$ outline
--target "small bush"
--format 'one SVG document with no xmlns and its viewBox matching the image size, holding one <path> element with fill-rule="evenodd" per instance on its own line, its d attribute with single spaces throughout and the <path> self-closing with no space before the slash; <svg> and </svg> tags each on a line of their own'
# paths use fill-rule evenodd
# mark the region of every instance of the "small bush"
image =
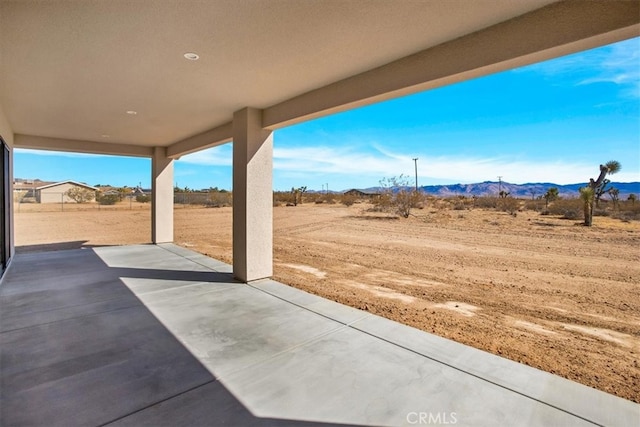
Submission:
<svg viewBox="0 0 640 427">
<path fill-rule="evenodd" d="M 136 197 L 136 201 L 140 203 L 147 203 L 150 201 L 150 197 L 147 195 L 141 194 L 143 195 L 137 195 Z"/>
<path fill-rule="evenodd" d="M 636 221 L 640 221 L 640 212 L 626 211 L 622 212 L 617 212 L 612 215 L 612 218 L 618 219 L 624 222 Z"/>
<path fill-rule="evenodd" d="M 583 212 L 583 202 L 579 199 L 559 199 L 549 204 L 548 210 L 550 215 L 564 216 L 567 211 L 572 211 Z"/>
<path fill-rule="evenodd" d="M 66 196 L 74 201 L 79 204 L 85 203 L 91 201 L 95 199 L 96 193 L 92 190 L 85 188 L 78 187 L 74 187 L 70 189 L 65 193 Z"/>
<path fill-rule="evenodd" d="M 232 205 L 232 193 L 226 192 L 210 192 L 204 205 L 208 207 L 227 207 Z"/>
<path fill-rule="evenodd" d="M 97 200 L 100 205 L 114 205 L 118 202 L 120 198 L 118 195 L 111 194 L 109 195 L 104 195 L 100 196 Z"/>
<path fill-rule="evenodd" d="M 523 207 L 524 210 L 537 211 L 545 204 L 538 200 L 526 200 Z"/>
<path fill-rule="evenodd" d="M 572 220 L 576 220 L 580 218 L 583 216 L 581 211 L 575 210 L 566 210 L 562 217 L 562 219 Z"/>
<path fill-rule="evenodd" d="M 277 206 L 286 205 L 290 203 L 293 204 L 293 194 L 290 192 L 277 191 L 279 192 L 274 192 L 274 206 Z"/>
<path fill-rule="evenodd" d="M 323 199 L 324 203 L 331 204 L 336 204 L 336 200 L 334 196 L 331 194 L 326 194 Z"/>
<path fill-rule="evenodd" d="M 508 212 L 509 214 L 514 215 L 516 211 L 520 208 L 520 200 L 510 197 L 509 197 L 499 199 L 498 205 L 501 211 Z"/>
<path fill-rule="evenodd" d="M 475 206 L 479 208 L 485 208 L 496 209 L 498 206 L 498 202 L 500 199 L 496 197 L 489 196 L 486 196 L 482 197 L 478 197 L 475 201 Z"/>
<path fill-rule="evenodd" d="M 340 203 L 346 206 L 352 206 L 358 200 L 357 196 L 350 194 L 342 194 L 340 197 Z"/>
</svg>

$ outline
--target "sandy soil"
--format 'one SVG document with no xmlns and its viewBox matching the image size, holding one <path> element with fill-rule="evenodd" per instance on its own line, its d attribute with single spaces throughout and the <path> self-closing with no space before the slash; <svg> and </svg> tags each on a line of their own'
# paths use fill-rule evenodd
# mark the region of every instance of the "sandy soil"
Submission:
<svg viewBox="0 0 640 427">
<path fill-rule="evenodd" d="M 640 403 L 640 225 L 598 216 L 590 229 L 569 221 L 540 215 L 534 212 L 520 212 L 516 217 L 493 211 L 418 210 L 416 216 L 405 220 L 364 212 L 363 205 L 306 205 L 295 207 L 279 207 L 274 209 L 274 266 L 276 279 L 299 288 L 570 379 Z M 16 212 L 16 243 L 22 251 L 101 245 L 149 242 L 150 212 L 136 209 L 118 211 Z M 175 209 L 176 243 L 230 263 L 231 259 L 231 210 L 227 208 Z"/>
</svg>

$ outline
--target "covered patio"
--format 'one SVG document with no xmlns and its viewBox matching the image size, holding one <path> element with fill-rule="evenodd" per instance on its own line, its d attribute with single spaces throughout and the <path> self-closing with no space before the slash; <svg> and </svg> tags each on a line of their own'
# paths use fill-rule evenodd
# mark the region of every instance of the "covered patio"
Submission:
<svg viewBox="0 0 640 427">
<path fill-rule="evenodd" d="M 230 266 L 172 244 L 102 247 L 17 255 L 0 289 L 1 425 L 199 425 L 353 425 L 384 426 L 434 424 L 481 425 L 634 425 L 640 415 L 636 404 L 553 375 L 289 287 L 268 279 L 245 285 L 233 279 Z"/>
<path fill-rule="evenodd" d="M 357 107 L 640 36 L 640 3 L 636 1 L 476 0 L 373 1 L 369 0 L 254 0 L 70 1 L 0 0 L 0 238 L 0 297 L 1 425 L 149 425 L 342 424 L 357 425 L 448 424 L 471 425 L 633 425 L 640 417 L 638 405 L 537 370 L 322 299 L 272 281 L 272 153 L 276 129 Z M 13 150 L 17 148 L 151 158 L 152 214 L 150 237 L 154 245 L 105 247 L 16 255 L 12 204 Z M 186 154 L 233 141 L 233 263 L 232 267 L 173 245 L 173 162 Z"/>
</svg>

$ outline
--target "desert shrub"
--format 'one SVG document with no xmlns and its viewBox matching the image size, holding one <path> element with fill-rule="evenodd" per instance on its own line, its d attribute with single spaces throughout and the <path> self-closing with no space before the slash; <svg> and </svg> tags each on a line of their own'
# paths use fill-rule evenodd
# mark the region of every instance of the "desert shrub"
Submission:
<svg viewBox="0 0 640 427">
<path fill-rule="evenodd" d="M 97 198 L 97 202 L 101 205 L 115 205 L 120 199 L 119 195 L 111 194 L 107 195 L 101 195 Z"/>
<path fill-rule="evenodd" d="M 477 196 L 473 196 L 469 197 L 464 195 L 460 195 L 452 198 L 445 199 L 449 204 L 453 210 L 463 210 L 472 209 L 476 206 L 476 202 Z"/>
<path fill-rule="evenodd" d="M 522 208 L 525 210 L 538 211 L 543 203 L 539 200 L 526 200 L 523 205 Z"/>
<path fill-rule="evenodd" d="M 382 189 L 382 193 L 371 201 L 379 210 L 396 214 L 405 218 L 409 217 L 412 208 L 424 207 L 425 194 L 421 192 L 416 191 L 411 187 L 408 177 L 401 175 L 398 177 L 385 178 L 380 181 Z"/>
<path fill-rule="evenodd" d="M 579 199 L 559 199 L 549 204 L 548 208 L 549 214 L 553 215 L 564 216 L 565 212 L 574 210 L 578 212 L 583 212 L 583 202 Z"/>
<path fill-rule="evenodd" d="M 210 207 L 227 207 L 232 205 L 232 193 L 226 192 L 210 192 L 205 203 L 205 206 Z"/>
<path fill-rule="evenodd" d="M 144 194 L 140 194 L 136 196 L 136 201 L 140 203 L 148 203 L 150 200 L 150 196 Z"/>
<path fill-rule="evenodd" d="M 626 222 L 633 221 L 640 221 L 640 212 L 636 211 L 626 210 L 628 211 L 624 211 L 616 212 L 612 214 L 612 218 L 618 219 Z"/>
<path fill-rule="evenodd" d="M 393 191 L 385 187 L 385 190 L 377 197 L 372 202 L 373 206 L 371 211 L 378 212 L 388 211 L 392 210 L 393 200 Z"/>
<path fill-rule="evenodd" d="M 508 212 L 509 214 L 513 215 L 519 210 L 520 206 L 520 202 L 518 199 L 510 197 L 503 197 L 498 202 L 498 206 L 500 210 L 504 212 Z"/>
<path fill-rule="evenodd" d="M 479 208 L 490 209 L 495 209 L 498 207 L 498 203 L 500 199 L 501 198 L 490 196 L 482 196 L 484 197 L 479 197 L 475 199 L 475 206 Z"/>
<path fill-rule="evenodd" d="M 22 203 L 28 193 L 28 191 L 22 190 L 14 190 L 13 195 L 13 201 L 16 203 Z"/>
<path fill-rule="evenodd" d="M 610 216 L 610 212 L 604 209 L 599 209 L 595 208 L 593 212 L 593 216 L 601 216 L 606 217 Z"/>
<path fill-rule="evenodd" d="M 455 202 L 452 208 L 454 210 L 465 210 L 466 208 L 465 204 L 462 202 Z"/>
<path fill-rule="evenodd" d="M 619 203 L 619 211 L 622 212 L 627 212 L 635 214 L 640 214 L 640 202 L 639 202 L 634 199 L 629 199 L 631 200 L 621 201 Z"/>
<path fill-rule="evenodd" d="M 66 191 L 65 195 L 69 198 L 79 204 L 88 202 L 94 200 L 96 195 L 95 191 L 91 190 L 87 188 L 78 187 L 74 187 Z"/>
<path fill-rule="evenodd" d="M 323 203 L 323 198 L 324 194 L 320 192 L 314 192 L 312 193 L 305 193 L 304 196 L 304 202 L 309 203 L 313 203 L 318 204 Z"/>
<path fill-rule="evenodd" d="M 331 204 L 335 204 L 336 202 L 336 198 L 334 194 L 332 193 L 326 193 L 323 197 L 322 199 L 324 203 Z"/>
<path fill-rule="evenodd" d="M 577 210 L 570 209 L 565 211 L 562 217 L 562 219 L 572 220 L 576 220 L 581 218 L 582 217 L 582 213 L 578 210 Z"/>
<path fill-rule="evenodd" d="M 357 202 L 358 198 L 358 197 L 352 194 L 343 194 L 339 196 L 340 203 L 346 206 L 351 206 Z"/>
<path fill-rule="evenodd" d="M 290 203 L 293 204 L 293 194 L 290 192 L 276 191 L 278 192 L 274 192 L 274 206 L 279 206 L 286 205 Z"/>
</svg>

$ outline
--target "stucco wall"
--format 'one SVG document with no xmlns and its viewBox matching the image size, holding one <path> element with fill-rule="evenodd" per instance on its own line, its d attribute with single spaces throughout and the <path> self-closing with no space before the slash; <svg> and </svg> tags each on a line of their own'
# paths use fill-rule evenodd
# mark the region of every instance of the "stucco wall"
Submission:
<svg viewBox="0 0 640 427">
<path fill-rule="evenodd" d="M 13 169 L 13 152 L 14 136 L 13 131 L 4 113 L 3 107 L 0 103 L 0 135 L 8 146 L 10 152 L 9 169 L 9 197 L 11 197 L 13 190 L 13 180 L 14 176 Z M 10 248 L 10 256 L 12 257 L 15 252 L 14 222 L 13 203 L 10 203 L 10 207 L 9 218 L 10 222 L 9 226 Z"/>
<path fill-rule="evenodd" d="M 1 103 L 0 105 L 0 135 L 3 139 L 8 145 L 10 149 L 13 147 L 14 137 L 13 132 L 5 115 Z"/>
<path fill-rule="evenodd" d="M 65 193 L 70 189 L 75 187 L 80 187 L 71 183 L 65 183 L 63 184 L 57 185 L 50 187 L 44 189 L 38 190 L 38 201 L 41 203 L 75 203 L 75 201 L 67 196 Z M 87 188 L 85 187 L 81 187 L 79 188 Z M 94 199 L 90 200 L 93 201 Z"/>
</svg>

